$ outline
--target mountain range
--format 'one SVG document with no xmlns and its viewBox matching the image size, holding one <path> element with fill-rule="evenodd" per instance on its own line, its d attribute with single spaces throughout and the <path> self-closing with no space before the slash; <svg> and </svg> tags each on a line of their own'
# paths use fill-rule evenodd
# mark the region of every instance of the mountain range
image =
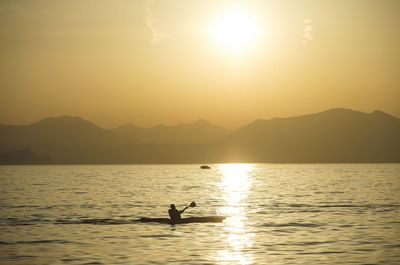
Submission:
<svg viewBox="0 0 400 265">
<path fill-rule="evenodd" d="M 233 131 L 214 125 L 204 120 L 173 126 L 160 125 L 149 128 L 144 128 L 129 124 L 112 129 L 104 129 L 82 118 L 66 116 L 45 119 L 29 125 L 0 125 L 0 163 L 10 158 L 7 154 L 11 154 L 13 163 L 18 163 L 18 153 L 24 154 L 25 159 L 21 159 L 21 163 L 43 163 L 43 159 L 26 159 L 35 155 L 48 158 L 48 163 L 73 164 L 92 163 L 96 164 L 109 163 L 206 163 L 238 162 L 289 163 L 355 163 L 400 162 L 400 119 L 380 111 L 369 113 L 339 108 L 306 115 L 287 118 L 277 118 L 266 120 L 257 120 Z"/>
<path fill-rule="evenodd" d="M 92 123 L 79 117 L 63 116 L 59 117 L 52 117 L 44 119 L 29 125 L 0 125 L 0 146 L 32 146 L 41 145 L 64 146 L 100 145 L 114 145 L 119 144 L 134 143 L 138 141 L 126 136 L 116 135 L 110 131 L 99 127 Z"/>
<path fill-rule="evenodd" d="M 400 119 L 380 111 L 375 111 L 371 113 L 365 113 L 347 109 L 332 109 L 324 112 L 288 118 L 277 118 L 269 120 L 257 120 L 231 133 L 221 140 L 224 145 L 230 147 L 232 152 L 239 156 L 245 155 L 247 160 L 262 162 L 266 161 L 273 162 L 299 162 L 303 163 L 324 162 L 400 162 Z"/>
<path fill-rule="evenodd" d="M 203 119 L 200 119 L 193 123 L 181 123 L 176 126 L 159 125 L 149 128 L 138 127 L 138 126 L 131 124 L 124 125 L 111 130 L 113 132 L 118 135 L 129 136 L 140 141 L 150 143 L 205 143 L 228 134 L 230 131 L 224 128 L 216 126 Z"/>
</svg>

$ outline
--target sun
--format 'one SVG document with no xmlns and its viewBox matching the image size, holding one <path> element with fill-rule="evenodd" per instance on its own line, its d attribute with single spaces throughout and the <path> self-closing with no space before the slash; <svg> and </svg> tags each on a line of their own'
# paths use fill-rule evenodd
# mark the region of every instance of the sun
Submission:
<svg viewBox="0 0 400 265">
<path fill-rule="evenodd" d="M 211 35 L 214 40 L 224 49 L 228 51 L 236 53 L 240 53 L 248 49 L 251 45 L 255 43 L 260 34 L 259 26 L 257 22 L 253 16 L 243 8 L 231 8 L 227 9 L 219 16 L 211 27 Z"/>
</svg>

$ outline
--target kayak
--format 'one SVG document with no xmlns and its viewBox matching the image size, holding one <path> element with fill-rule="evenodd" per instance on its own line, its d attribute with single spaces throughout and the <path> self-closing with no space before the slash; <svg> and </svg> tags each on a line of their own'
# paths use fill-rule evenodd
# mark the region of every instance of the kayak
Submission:
<svg viewBox="0 0 400 265">
<path fill-rule="evenodd" d="M 170 219 L 168 218 L 153 218 L 143 217 L 138 220 L 140 222 L 152 222 L 165 224 L 177 224 L 196 223 L 214 223 L 221 222 L 226 218 L 222 216 L 209 216 L 207 217 L 194 217 L 182 218 L 179 222 L 175 223 L 172 223 Z"/>
</svg>

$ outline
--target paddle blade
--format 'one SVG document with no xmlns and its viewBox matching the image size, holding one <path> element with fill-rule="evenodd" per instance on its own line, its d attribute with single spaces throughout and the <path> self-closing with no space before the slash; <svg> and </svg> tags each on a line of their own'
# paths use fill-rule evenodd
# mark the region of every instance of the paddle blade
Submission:
<svg viewBox="0 0 400 265">
<path fill-rule="evenodd" d="M 196 207 L 196 203 L 194 201 L 190 203 L 189 207 Z"/>
</svg>

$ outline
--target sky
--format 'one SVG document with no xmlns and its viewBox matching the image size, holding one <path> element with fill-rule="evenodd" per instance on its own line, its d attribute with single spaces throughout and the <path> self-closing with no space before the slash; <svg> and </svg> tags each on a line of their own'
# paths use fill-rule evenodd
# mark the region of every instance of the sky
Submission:
<svg viewBox="0 0 400 265">
<path fill-rule="evenodd" d="M 339 107 L 349 108 L 367 112 L 382 110 L 400 118 L 400 0 L 251 0 L 243 1 L 201 0 L 113 0 L 38 0 L 34 1 L 2 0 L 0 6 L 0 124 L 28 124 L 46 117 L 66 115 L 80 116 L 106 128 L 111 128 L 128 122 L 147 127 L 159 124 L 170 125 L 204 119 L 227 128 L 237 128 L 257 119 L 294 116 Z"/>
</svg>

